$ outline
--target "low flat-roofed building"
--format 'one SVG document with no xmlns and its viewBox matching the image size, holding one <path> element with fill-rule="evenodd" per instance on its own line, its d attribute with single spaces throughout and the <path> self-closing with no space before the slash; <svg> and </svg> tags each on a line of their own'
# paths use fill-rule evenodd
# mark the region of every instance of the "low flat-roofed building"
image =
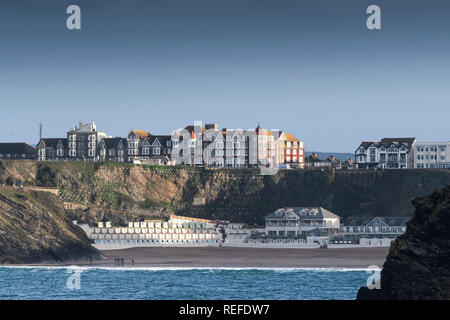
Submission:
<svg viewBox="0 0 450 320">
<path fill-rule="evenodd" d="M 407 223 L 410 218 L 408 217 L 350 217 L 343 226 L 341 231 L 341 235 L 349 239 L 374 238 L 385 238 L 394 239 L 405 232 Z"/>
</svg>

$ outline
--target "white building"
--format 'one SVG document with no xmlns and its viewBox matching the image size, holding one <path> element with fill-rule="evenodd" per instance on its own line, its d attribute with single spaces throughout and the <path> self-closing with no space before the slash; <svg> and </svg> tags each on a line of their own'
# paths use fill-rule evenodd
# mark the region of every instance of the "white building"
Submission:
<svg viewBox="0 0 450 320">
<path fill-rule="evenodd" d="M 332 243 L 349 243 L 370 244 L 371 239 L 381 239 L 386 241 L 378 242 L 381 244 L 388 244 L 393 240 L 406 231 L 407 227 L 407 222 L 411 219 L 408 217 L 349 217 L 342 227 L 340 233 L 332 238 Z"/>
<path fill-rule="evenodd" d="M 172 215 L 168 221 L 158 220 L 149 220 L 138 222 L 129 222 L 127 226 L 113 226 L 108 222 L 105 224 L 100 221 L 96 227 L 90 227 L 86 225 L 81 226 L 85 231 L 90 239 L 94 241 L 93 246 L 100 250 L 105 250 L 120 249 L 136 247 L 169 247 L 173 246 L 177 247 L 194 246 L 220 246 L 222 243 L 222 234 L 213 221 Z"/>
<path fill-rule="evenodd" d="M 414 148 L 414 168 L 450 168 L 450 142 L 416 142 Z"/>
<path fill-rule="evenodd" d="M 285 237 L 307 237 L 310 233 L 335 234 L 339 231 L 340 225 L 340 217 L 337 215 L 321 207 L 288 207 L 278 209 L 265 217 L 266 224 L 265 227 L 266 236 Z"/>
<path fill-rule="evenodd" d="M 384 138 L 378 142 L 362 142 L 355 152 L 355 162 L 358 168 L 409 168 L 413 167 L 414 146 L 416 142 L 416 138 Z"/>
</svg>

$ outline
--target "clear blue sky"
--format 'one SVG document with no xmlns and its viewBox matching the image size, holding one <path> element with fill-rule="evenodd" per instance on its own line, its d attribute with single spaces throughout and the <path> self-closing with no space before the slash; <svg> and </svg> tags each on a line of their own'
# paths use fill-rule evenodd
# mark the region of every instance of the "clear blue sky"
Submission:
<svg viewBox="0 0 450 320">
<path fill-rule="evenodd" d="M 450 56 L 450 2 L 431 0 L 366 1 L 362 0 L 151 0 L 92 0 L 88 1 L 42 0 L 1 0 L 0 5 L 0 104 L 1 112 L 0 141 L 23 141 L 35 144 L 38 138 L 37 121 L 45 121 L 44 137 L 61 137 L 79 121 L 95 121 L 100 129 L 114 136 L 125 136 L 130 129 L 144 129 L 154 134 L 167 134 L 196 120 L 219 123 L 222 128 L 254 128 L 260 120 L 262 127 L 282 129 L 304 140 L 308 150 L 342 152 L 353 152 L 361 140 L 377 140 L 383 137 L 400 136 L 414 136 L 421 140 L 449 140 Z M 70 31 L 65 28 L 66 9 L 69 4 L 78 4 L 82 11 L 82 31 Z M 370 31 L 365 27 L 366 9 L 369 4 L 378 4 L 382 10 L 382 30 Z"/>
</svg>

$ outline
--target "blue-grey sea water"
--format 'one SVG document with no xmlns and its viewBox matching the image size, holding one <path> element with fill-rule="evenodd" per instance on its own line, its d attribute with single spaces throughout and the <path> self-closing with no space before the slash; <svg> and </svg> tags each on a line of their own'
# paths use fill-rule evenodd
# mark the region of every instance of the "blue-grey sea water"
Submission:
<svg viewBox="0 0 450 320">
<path fill-rule="evenodd" d="M 304 299 L 354 299 L 359 288 L 365 285 L 370 274 L 365 270 L 337 269 L 288 269 L 212 268 L 197 269 L 183 268 L 88 268 L 76 267 L 72 268 L 60 267 L 0 267 L 0 299 L 166 299 L 170 300 L 185 299 L 271 299 L 279 300 Z"/>
</svg>

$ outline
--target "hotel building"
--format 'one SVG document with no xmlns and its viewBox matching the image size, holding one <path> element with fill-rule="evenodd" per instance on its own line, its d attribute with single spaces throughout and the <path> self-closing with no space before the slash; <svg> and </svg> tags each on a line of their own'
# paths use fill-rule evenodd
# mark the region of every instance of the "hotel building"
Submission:
<svg viewBox="0 0 450 320">
<path fill-rule="evenodd" d="M 68 150 L 67 159 L 73 161 L 97 161 L 97 155 L 98 145 L 102 139 L 108 137 L 104 132 L 98 131 L 95 123 L 84 123 L 80 122 L 78 127 L 75 127 L 67 133 L 67 142 Z"/>
<path fill-rule="evenodd" d="M 414 146 L 416 142 L 416 138 L 384 138 L 378 142 L 362 142 L 355 152 L 355 162 L 358 168 L 387 168 L 391 169 L 398 168 L 409 168 L 413 167 L 413 162 Z"/>
<path fill-rule="evenodd" d="M 278 209 L 265 217 L 265 231 L 267 236 L 280 237 L 304 237 L 304 238 L 313 233 L 317 233 L 330 235 L 335 234 L 339 231 L 340 225 L 340 217 L 337 215 L 321 207 L 287 207 Z"/>
<path fill-rule="evenodd" d="M 450 168 L 450 142 L 416 142 L 414 148 L 414 157 L 413 155 L 414 168 Z"/>
</svg>

